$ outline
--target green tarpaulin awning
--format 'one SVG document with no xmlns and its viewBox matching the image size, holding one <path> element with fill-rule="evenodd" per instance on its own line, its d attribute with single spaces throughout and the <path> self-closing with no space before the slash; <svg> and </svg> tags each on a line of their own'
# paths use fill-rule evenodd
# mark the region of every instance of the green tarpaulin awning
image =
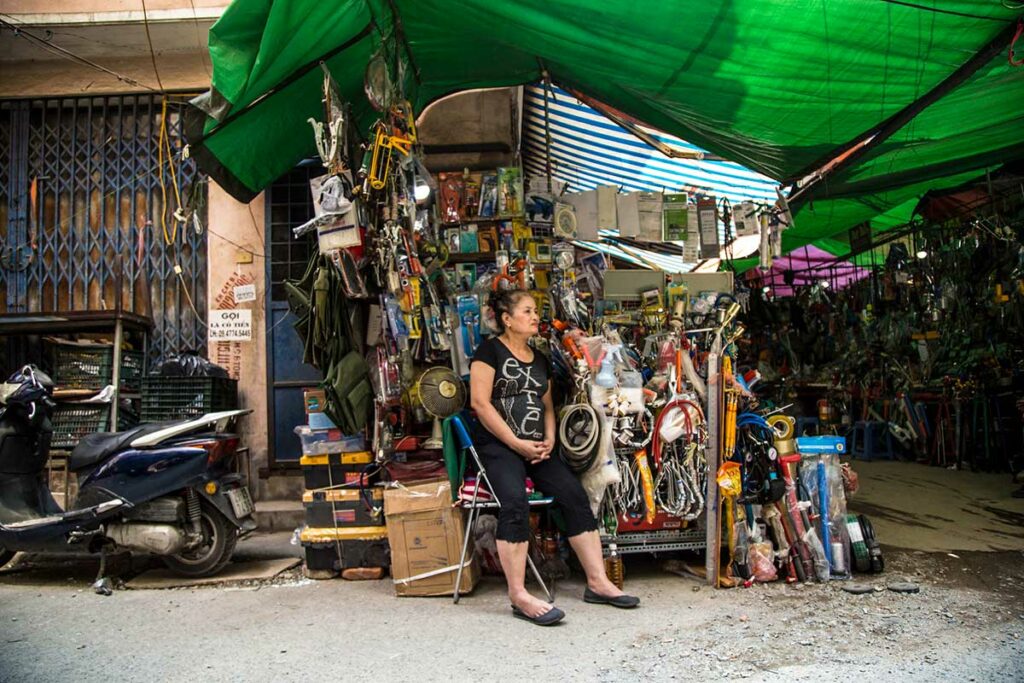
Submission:
<svg viewBox="0 0 1024 683">
<path fill-rule="evenodd" d="M 319 61 L 324 61 L 365 126 L 375 118 L 363 94 L 363 69 L 382 44 L 394 69 L 403 65 L 407 95 L 418 112 L 435 99 L 465 89 L 536 82 L 545 70 L 555 82 L 584 93 L 653 126 L 779 180 L 797 180 L 872 133 L 885 132 L 807 192 L 797 204 L 796 227 L 785 234 L 785 250 L 843 233 L 851 226 L 905 205 L 930 187 L 953 185 L 1009 159 L 1024 157 L 1024 68 L 1010 66 L 1007 54 L 1021 12 L 994 0 L 776 0 L 717 0 L 644 3 L 609 0 L 458 0 L 236 0 L 209 32 L 214 87 L 200 109 L 191 109 L 187 134 L 192 154 L 209 174 L 239 200 L 247 201 L 316 148 L 306 119 L 321 116 Z"/>
</svg>

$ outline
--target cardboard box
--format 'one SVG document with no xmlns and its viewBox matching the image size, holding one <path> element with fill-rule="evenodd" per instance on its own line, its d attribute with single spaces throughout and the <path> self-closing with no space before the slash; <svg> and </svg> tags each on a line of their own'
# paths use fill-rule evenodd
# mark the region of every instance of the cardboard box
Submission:
<svg viewBox="0 0 1024 683">
<path fill-rule="evenodd" d="M 397 596 L 440 596 L 453 594 L 464 535 L 464 511 L 458 507 L 452 507 L 450 485 L 447 480 L 438 480 L 417 485 L 386 489 L 384 497 L 386 523 L 391 554 L 391 571 Z M 479 569 L 471 545 L 459 590 L 462 594 L 472 591 L 479 578 Z"/>
<path fill-rule="evenodd" d="M 321 413 L 325 410 L 326 402 L 326 397 L 324 389 L 306 389 L 304 392 L 304 399 L 305 411 L 307 415 L 311 413 Z"/>
</svg>

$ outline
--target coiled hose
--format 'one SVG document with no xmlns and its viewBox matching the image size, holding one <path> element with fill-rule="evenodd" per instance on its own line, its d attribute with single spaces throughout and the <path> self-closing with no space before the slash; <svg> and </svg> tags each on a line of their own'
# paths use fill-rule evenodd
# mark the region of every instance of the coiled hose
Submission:
<svg viewBox="0 0 1024 683">
<path fill-rule="evenodd" d="M 582 474 L 590 469 L 597 457 L 601 440 L 601 420 L 592 406 L 585 403 L 577 403 L 565 407 L 561 414 L 558 431 L 561 457 L 573 473 Z"/>
</svg>

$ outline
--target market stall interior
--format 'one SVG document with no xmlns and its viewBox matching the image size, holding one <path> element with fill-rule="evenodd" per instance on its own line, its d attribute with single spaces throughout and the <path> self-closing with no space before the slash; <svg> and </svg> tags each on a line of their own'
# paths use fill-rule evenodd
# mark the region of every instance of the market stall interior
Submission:
<svg viewBox="0 0 1024 683">
<path fill-rule="evenodd" d="M 245 203 L 298 164 L 317 170 L 309 184 L 314 216 L 290 230 L 311 256 L 301 276 L 281 283 L 303 358 L 323 379 L 303 393 L 305 421 L 294 428 L 302 449 L 304 526 L 297 533 L 311 578 L 390 579 L 399 596 L 468 595 L 484 573 L 501 574 L 493 513 L 500 505 L 474 453 L 469 366 L 483 341 L 497 331 L 488 296 L 503 289 L 529 292 L 542 321 L 532 347 L 550 364 L 558 437 L 555 453 L 580 480 L 599 527 L 608 576 L 621 587 L 635 555 L 685 556 L 676 566 L 716 587 L 828 581 L 884 571 L 884 558 L 873 520 L 846 507 L 861 485 L 853 460 L 904 460 L 954 470 L 1019 472 L 1024 354 L 1024 144 L 1021 137 L 1020 9 L 1003 2 L 928 13 L 929 32 L 920 31 L 923 8 L 911 3 L 830 2 L 828 20 L 808 21 L 803 8 L 737 0 L 703 13 L 668 4 L 644 15 L 632 3 L 606 2 L 582 30 L 578 3 L 420 3 L 374 0 L 324 4 L 293 0 L 257 6 L 234 2 L 210 32 L 213 88 L 191 102 L 183 119 L 189 159 L 230 195 Z M 501 87 L 518 89 L 506 105 L 508 140 L 478 147 L 470 162 L 459 144 L 437 144 L 424 129 L 454 92 Z M 573 570 L 558 498 L 528 482 L 531 569 L 549 597 Z M 115 425 L 147 396 L 144 351 L 136 374 L 121 366 L 122 320 L 101 354 L 115 388 L 112 407 L 74 406 Z M 238 401 L 233 380 L 197 372 L 208 403 Z M 687 179 L 668 173 L 651 152 L 696 163 Z M 834 65 L 857 66 L 839 94 Z M 132 328 L 144 350 L 151 325 L 142 318 Z M 894 38 L 879 47 L 877 25 Z"/>
<path fill-rule="evenodd" d="M 859 486 L 848 458 L 910 457 L 942 466 L 1008 469 L 1019 422 L 1005 400 L 1019 380 L 1022 282 L 1020 176 L 999 163 L 1019 156 L 1019 122 L 989 111 L 985 162 L 935 133 L 956 116 L 950 90 L 962 95 L 1013 68 L 1013 23 L 994 31 L 1002 11 L 990 6 L 991 17 L 934 17 L 951 42 L 970 43 L 973 56 L 881 119 L 858 125 L 853 109 L 814 111 L 814 100 L 798 89 L 808 129 L 825 120 L 843 128 L 815 147 L 766 125 L 765 100 L 681 100 L 680 93 L 719 73 L 700 59 L 671 74 L 623 56 L 633 86 L 611 84 L 600 76 L 609 57 L 582 35 L 566 36 L 525 11 L 466 14 L 428 45 L 437 18 L 405 3 L 369 4 L 366 28 L 315 61 L 294 54 L 295 72 L 272 87 L 223 71 L 212 92 L 196 101 L 189 136 L 196 156 L 236 198 L 246 200 L 310 146 L 296 128 L 266 127 L 268 143 L 290 150 L 258 164 L 231 144 L 239 134 L 279 114 L 287 93 L 320 86 L 320 108 L 303 99 L 324 174 L 310 183 L 317 216 L 293 232 L 319 244 L 303 279 L 288 284 L 290 304 L 308 361 L 324 373 L 323 386 L 305 395 L 309 424 L 301 427 L 308 522 L 300 534 L 312 575 L 366 577 L 389 571 L 399 595 L 465 594 L 482 570 L 499 571 L 492 525 L 485 516 L 466 530 L 460 513 L 494 497 L 455 432 L 472 417 L 465 383 L 476 348 L 496 330 L 487 294 L 507 288 L 531 292 L 543 321 L 534 347 L 550 361 L 558 416 L 558 454 L 581 480 L 601 527 L 609 577 L 623 583 L 625 556 L 637 552 L 704 551 L 705 563 L 687 568 L 718 587 L 773 581 L 823 581 L 884 568 L 871 520 L 847 512 L 846 500 Z M 735 203 L 699 184 L 630 192 L 640 170 L 614 162 L 572 178 L 565 155 L 591 132 L 581 118 L 564 139 L 551 131 L 575 114 L 566 100 L 592 109 L 668 157 L 707 154 L 671 147 L 641 120 L 679 134 L 787 184 L 772 197 Z M 543 113 L 522 127 L 535 155 L 525 164 L 518 133 L 497 160 L 457 166 L 429 154 L 416 122 L 426 104 L 457 89 L 528 81 Z M 567 571 L 557 503 L 527 483 L 531 498 L 531 563 L 551 583 Z M 631 269 L 604 251 L 609 229 L 621 250 L 649 266 L 643 251 L 698 265 L 687 274 Z M 496 60 L 479 41 L 514 33 L 543 35 L 528 58 L 516 48 Z M 984 174 L 983 184 L 958 189 L 985 195 L 968 206 L 946 196 L 915 200 L 929 185 L 955 187 Z M 782 13 L 750 4 L 743 19 L 786 33 Z M 901 149 L 932 141 L 937 168 L 901 156 Z M 431 536 L 433 563 L 409 539 L 433 522 L 446 531 Z M 636 35 L 617 4 L 595 21 L 622 21 L 624 47 Z M 225 16 L 225 34 L 275 19 Z M 774 82 L 792 63 L 773 51 Z M 458 77 L 440 79 L 441 65 L 459 63 Z M 736 77 L 755 90 L 761 70 Z M 1010 45 L 1009 65 L 989 66 Z M 547 54 L 546 49 L 571 42 L 572 50 Z M 909 22 L 908 7 L 886 7 Z M 921 59 L 912 47 L 897 59 Z M 849 3 L 835 11 L 866 11 Z"/>
<path fill-rule="evenodd" d="M 389 570 L 399 596 L 469 593 L 482 571 L 499 572 L 493 519 L 484 516 L 466 530 L 461 513 L 494 498 L 486 477 L 476 477 L 471 437 L 459 437 L 460 420 L 472 422 L 465 382 L 475 350 L 496 329 L 487 295 L 503 289 L 521 289 L 533 295 L 543 323 L 533 346 L 551 362 L 558 429 L 557 453 L 580 478 L 601 528 L 608 575 L 622 585 L 627 554 L 706 550 L 707 561 L 687 566 L 719 587 L 779 580 L 818 581 L 883 570 L 880 548 L 866 517 L 846 514 L 845 494 L 855 488 L 842 437 L 796 437 L 796 420 L 755 393 L 756 373 L 740 372 L 738 346 L 745 339 L 751 292 L 730 272 L 674 275 L 622 267 L 578 244 L 579 233 L 605 225 L 636 224 L 651 243 L 681 242 L 699 248 L 704 233 L 717 244 L 734 236 L 730 207 L 707 193 L 618 192 L 614 186 L 572 194 L 554 177 L 525 178 L 519 165 L 431 172 L 409 102 L 369 90 L 382 113 L 364 142 L 328 70 L 322 72 L 324 112 L 311 126 L 325 173 L 310 182 L 317 216 L 294 230 L 296 239 L 315 239 L 318 246 L 303 279 L 286 284 L 296 329 L 304 341 L 305 361 L 323 370 L 323 385 L 305 393 L 308 424 L 295 429 L 302 440 L 307 522 L 300 534 L 311 577 L 377 578 Z M 568 550 L 556 501 L 530 485 L 531 562 L 542 584 L 568 576 Z M 771 205 L 744 205 L 744 220 L 775 243 L 792 219 L 782 199 Z M 429 555 L 418 545 L 433 524 Z M 592 201 L 598 212 L 580 209 Z"/>
</svg>

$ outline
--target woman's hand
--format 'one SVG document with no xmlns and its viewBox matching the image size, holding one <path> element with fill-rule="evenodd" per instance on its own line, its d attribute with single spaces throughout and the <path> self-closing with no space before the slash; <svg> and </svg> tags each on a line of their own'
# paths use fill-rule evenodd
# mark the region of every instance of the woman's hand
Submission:
<svg viewBox="0 0 1024 683">
<path fill-rule="evenodd" d="M 542 442 L 544 455 L 550 457 L 551 453 L 552 453 L 555 446 L 555 441 L 553 437 L 548 437 Z"/>
<path fill-rule="evenodd" d="M 523 439 L 517 439 L 513 445 L 513 450 L 523 457 L 527 462 L 532 463 L 538 462 L 548 458 L 550 450 L 545 450 L 545 442 L 540 442 Z"/>
</svg>

